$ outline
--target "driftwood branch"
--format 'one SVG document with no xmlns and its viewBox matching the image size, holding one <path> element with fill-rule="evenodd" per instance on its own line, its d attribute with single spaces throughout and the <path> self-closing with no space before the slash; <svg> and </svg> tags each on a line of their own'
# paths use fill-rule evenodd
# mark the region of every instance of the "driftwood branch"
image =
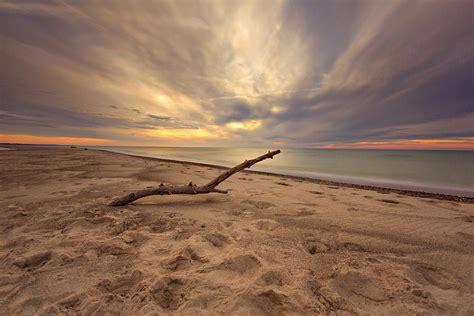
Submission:
<svg viewBox="0 0 474 316">
<path fill-rule="evenodd" d="M 280 149 L 275 151 L 271 151 L 261 156 L 254 159 L 244 161 L 244 162 L 226 171 L 213 180 L 206 184 L 201 186 L 197 186 L 190 183 L 186 185 L 165 185 L 161 184 L 157 187 L 149 188 L 132 192 L 125 196 L 116 199 L 109 204 L 111 206 L 123 206 L 141 198 L 152 195 L 190 194 L 222 193 L 226 193 L 228 191 L 216 189 L 218 185 L 234 174 L 244 169 L 249 168 L 253 165 L 268 158 L 273 159 L 273 156 L 280 153 Z"/>
</svg>

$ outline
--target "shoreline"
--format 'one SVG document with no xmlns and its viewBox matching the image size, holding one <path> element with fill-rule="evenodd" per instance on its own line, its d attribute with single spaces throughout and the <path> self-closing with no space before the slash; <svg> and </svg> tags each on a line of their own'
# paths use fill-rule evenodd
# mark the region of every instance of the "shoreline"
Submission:
<svg viewBox="0 0 474 316">
<path fill-rule="evenodd" d="M 359 189 L 373 191 L 386 194 L 391 193 L 395 193 L 403 195 L 424 198 L 429 198 L 441 200 L 453 201 L 474 204 L 474 197 L 436 193 L 421 191 L 403 189 L 387 188 L 387 187 L 347 183 L 313 178 L 286 174 L 273 172 L 258 171 L 246 169 L 240 172 L 245 173 L 246 172 L 256 174 L 280 177 L 320 184 L 332 186 L 336 186 Z M 83 147 L 84 150 L 99 151 L 108 153 L 128 156 L 150 160 L 189 165 L 208 167 L 225 170 L 230 168 L 220 165 L 173 159 L 161 158 L 124 153 L 106 150 L 104 149 L 92 149 Z"/>
</svg>

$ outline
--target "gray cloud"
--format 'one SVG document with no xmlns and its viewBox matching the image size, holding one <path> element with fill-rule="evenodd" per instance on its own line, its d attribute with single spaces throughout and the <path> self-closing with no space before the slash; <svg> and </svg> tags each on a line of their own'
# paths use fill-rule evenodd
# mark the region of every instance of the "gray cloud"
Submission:
<svg viewBox="0 0 474 316">
<path fill-rule="evenodd" d="M 170 121 L 171 119 L 171 117 L 164 116 L 160 116 L 149 114 L 147 116 L 153 119 L 161 121 Z"/>
<path fill-rule="evenodd" d="M 2 53 L 0 127 L 5 133 L 75 136 L 85 135 L 124 140 L 132 132 L 137 142 L 153 141 L 153 130 L 204 129 L 200 135 L 218 135 L 204 139 L 207 144 L 216 144 L 282 142 L 289 146 L 392 139 L 474 137 L 472 126 L 474 92 L 472 88 L 474 80 L 472 1 L 402 1 L 384 2 L 372 0 L 348 1 L 179 1 L 95 2 L 1 2 L 0 7 Z M 242 122 L 243 129 L 230 129 L 227 123 Z M 192 132 L 189 138 L 180 139 L 181 144 L 193 144 Z M 261 123 L 245 125 L 249 121 Z"/>
</svg>

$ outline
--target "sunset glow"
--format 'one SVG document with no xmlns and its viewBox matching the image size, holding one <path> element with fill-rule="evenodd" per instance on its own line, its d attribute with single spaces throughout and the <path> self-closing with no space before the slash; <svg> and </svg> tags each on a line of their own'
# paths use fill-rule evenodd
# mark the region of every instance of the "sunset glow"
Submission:
<svg viewBox="0 0 474 316">
<path fill-rule="evenodd" d="M 154 130 L 148 130 L 144 132 L 146 135 L 155 137 L 164 138 L 169 138 L 173 139 L 174 138 L 178 139 L 187 138 L 200 139 L 217 138 L 221 136 L 221 135 L 202 129 L 171 129 L 161 128 Z"/>
<path fill-rule="evenodd" d="M 114 145 L 114 142 L 110 140 L 97 138 L 86 138 L 72 137 L 38 136 L 32 135 L 10 134 L 0 134 L 0 143 L 40 144 L 44 144 L 51 145 L 55 144 L 60 145 L 85 145 L 87 146 Z"/>
<path fill-rule="evenodd" d="M 321 148 L 344 149 L 399 149 L 403 150 L 408 149 L 423 149 L 428 150 L 433 149 L 438 150 L 442 149 L 451 150 L 474 150 L 474 138 L 467 138 L 463 139 L 433 139 L 425 140 L 421 139 L 405 140 L 398 140 L 366 142 L 368 141 L 340 144 L 330 144 L 319 147 Z"/>
<path fill-rule="evenodd" d="M 233 130 L 254 130 L 260 127 L 261 125 L 261 121 L 259 120 L 250 120 L 252 121 L 236 122 L 230 122 L 226 124 L 227 127 Z"/>
</svg>

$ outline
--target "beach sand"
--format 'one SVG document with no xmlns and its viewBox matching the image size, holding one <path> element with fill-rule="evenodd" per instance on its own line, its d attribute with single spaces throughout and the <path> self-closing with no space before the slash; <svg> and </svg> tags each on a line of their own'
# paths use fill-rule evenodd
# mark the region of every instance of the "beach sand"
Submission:
<svg viewBox="0 0 474 316">
<path fill-rule="evenodd" d="M 241 172 L 221 184 L 218 188 L 231 190 L 228 194 L 210 194 L 191 196 L 157 196 L 145 198 L 125 207 L 110 207 L 106 205 L 116 196 L 161 183 L 182 184 L 190 182 L 202 184 L 221 173 L 222 169 L 212 167 L 142 158 L 79 148 L 22 148 L 1 152 L 0 201 L 0 314 L 126 314 L 300 314 L 414 314 L 418 313 L 474 315 L 474 204 L 432 198 L 410 196 L 387 190 L 366 190 L 287 177 Z"/>
</svg>

